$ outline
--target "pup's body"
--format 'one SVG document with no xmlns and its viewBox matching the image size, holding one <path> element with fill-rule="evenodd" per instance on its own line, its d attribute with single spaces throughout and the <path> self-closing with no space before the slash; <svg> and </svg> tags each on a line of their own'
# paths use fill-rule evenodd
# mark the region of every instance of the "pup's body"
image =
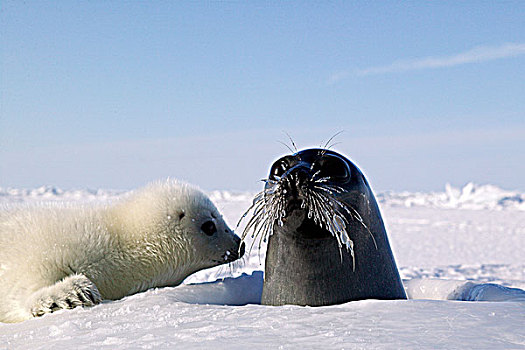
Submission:
<svg viewBox="0 0 525 350">
<path fill-rule="evenodd" d="M 233 261 L 238 258 L 240 239 L 230 230 L 209 198 L 196 188 L 171 180 L 151 185 L 110 206 L 98 207 L 49 204 L 0 212 L 0 322 L 17 322 L 60 309 L 94 305 L 104 299 L 116 299 L 155 287 L 179 285 L 189 274 L 202 269 Z"/>
</svg>

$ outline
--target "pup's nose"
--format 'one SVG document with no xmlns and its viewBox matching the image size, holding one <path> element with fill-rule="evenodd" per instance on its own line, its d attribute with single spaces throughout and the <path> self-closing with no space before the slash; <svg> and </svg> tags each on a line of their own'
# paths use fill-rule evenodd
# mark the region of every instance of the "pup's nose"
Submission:
<svg viewBox="0 0 525 350">
<path fill-rule="evenodd" d="M 239 258 L 243 257 L 243 256 L 245 252 L 245 244 L 243 241 L 240 245 L 239 252 Z"/>
</svg>

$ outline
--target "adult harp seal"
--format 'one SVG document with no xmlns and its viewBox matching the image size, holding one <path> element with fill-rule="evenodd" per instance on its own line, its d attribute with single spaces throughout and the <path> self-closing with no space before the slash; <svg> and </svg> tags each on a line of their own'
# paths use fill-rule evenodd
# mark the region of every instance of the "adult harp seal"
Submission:
<svg viewBox="0 0 525 350">
<path fill-rule="evenodd" d="M 253 209 L 253 215 L 247 224 L 242 237 L 244 241 L 251 230 L 254 242 L 268 240 L 262 297 L 261 304 L 280 305 L 289 304 L 318 306 L 335 304 L 364 299 L 406 299 L 405 291 L 398 272 L 378 206 L 371 189 L 361 171 L 349 160 L 337 152 L 325 149 L 306 149 L 279 159 L 273 163 L 264 190 L 257 195 L 247 213 Z"/>
</svg>

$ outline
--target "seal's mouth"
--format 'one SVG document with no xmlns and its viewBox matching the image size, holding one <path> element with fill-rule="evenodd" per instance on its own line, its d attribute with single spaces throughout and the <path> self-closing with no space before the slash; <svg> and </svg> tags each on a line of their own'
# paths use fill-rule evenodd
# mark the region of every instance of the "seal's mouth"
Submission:
<svg viewBox="0 0 525 350">
<path fill-rule="evenodd" d="M 245 243 L 241 242 L 238 250 L 226 250 L 226 252 L 221 256 L 223 260 L 215 260 L 215 262 L 220 263 L 229 263 L 234 261 L 240 258 L 244 255 L 245 251 Z"/>
<path fill-rule="evenodd" d="M 298 196 L 295 196 L 288 199 L 285 206 L 285 214 L 286 214 L 283 220 L 291 213 L 296 210 L 300 210 L 304 211 L 307 210 L 306 205 L 306 199 L 302 198 Z"/>
<path fill-rule="evenodd" d="M 296 232 L 302 237 L 306 239 L 335 239 L 331 232 L 324 228 L 313 220 L 305 216 L 300 225 L 296 228 Z"/>
<path fill-rule="evenodd" d="M 295 219 L 300 220 L 296 232 L 301 235 L 301 237 L 308 239 L 317 239 L 334 238 L 333 235 L 320 220 L 315 220 L 313 212 L 314 209 L 309 207 L 311 203 L 305 195 L 296 193 L 287 198 L 284 215 L 282 219 L 283 224 L 287 225 L 289 220 L 293 220 Z"/>
</svg>

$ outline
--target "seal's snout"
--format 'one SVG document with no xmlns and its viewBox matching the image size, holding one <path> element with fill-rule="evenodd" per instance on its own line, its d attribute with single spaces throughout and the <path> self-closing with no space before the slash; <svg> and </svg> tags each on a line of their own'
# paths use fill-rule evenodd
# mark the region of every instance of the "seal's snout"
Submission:
<svg viewBox="0 0 525 350">
<path fill-rule="evenodd" d="M 310 168 L 306 165 L 302 164 L 297 166 L 292 169 L 293 176 L 295 177 L 297 182 L 300 184 L 305 183 L 310 180 L 311 176 Z"/>
<path fill-rule="evenodd" d="M 285 174 L 286 178 L 285 185 L 286 189 L 290 191 L 289 194 L 293 197 L 297 198 L 301 196 L 304 186 L 308 183 L 311 178 L 311 174 L 310 169 L 306 164 L 301 163 L 293 167 Z"/>
<path fill-rule="evenodd" d="M 245 243 L 241 241 L 241 239 L 236 235 L 235 234 L 234 239 L 236 249 L 228 250 L 225 253 L 222 257 L 226 263 L 232 262 L 240 258 L 244 255 L 245 251 Z"/>
</svg>

